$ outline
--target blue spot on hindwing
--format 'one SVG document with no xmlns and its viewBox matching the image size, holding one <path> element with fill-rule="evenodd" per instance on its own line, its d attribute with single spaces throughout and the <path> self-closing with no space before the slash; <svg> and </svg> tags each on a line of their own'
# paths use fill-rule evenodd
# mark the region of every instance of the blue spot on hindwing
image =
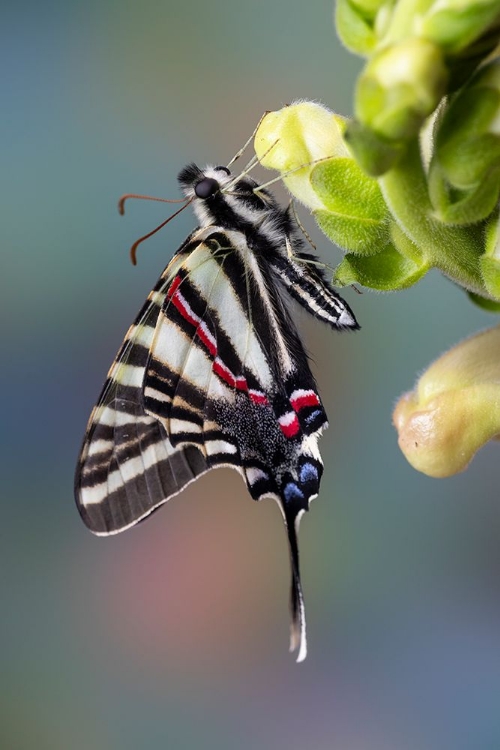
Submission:
<svg viewBox="0 0 500 750">
<path fill-rule="evenodd" d="M 303 484 L 309 482 L 313 482 L 317 483 L 319 479 L 318 470 L 314 464 L 308 462 L 304 463 L 300 470 L 300 482 Z"/>
<path fill-rule="evenodd" d="M 323 411 L 317 409 L 314 411 L 305 418 L 305 422 L 309 424 L 310 424 L 320 417 L 323 417 Z"/>
<path fill-rule="evenodd" d="M 304 500 L 304 495 L 298 486 L 298 485 L 293 482 L 288 482 L 285 487 L 283 491 L 284 497 L 287 502 L 290 502 L 294 500 Z"/>
</svg>

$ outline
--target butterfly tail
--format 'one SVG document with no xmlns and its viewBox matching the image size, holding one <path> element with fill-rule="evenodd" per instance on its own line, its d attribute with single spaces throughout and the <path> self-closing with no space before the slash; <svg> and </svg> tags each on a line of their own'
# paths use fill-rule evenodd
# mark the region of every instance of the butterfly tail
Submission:
<svg viewBox="0 0 500 750">
<path fill-rule="evenodd" d="M 292 509 L 285 506 L 284 513 L 290 552 L 291 570 L 292 577 L 291 584 L 291 596 L 290 600 L 291 614 L 290 651 L 298 650 L 296 662 L 300 662 L 304 660 L 307 654 L 305 608 L 300 576 L 298 542 L 297 537 L 301 517 L 304 511 L 303 509 Z"/>
</svg>

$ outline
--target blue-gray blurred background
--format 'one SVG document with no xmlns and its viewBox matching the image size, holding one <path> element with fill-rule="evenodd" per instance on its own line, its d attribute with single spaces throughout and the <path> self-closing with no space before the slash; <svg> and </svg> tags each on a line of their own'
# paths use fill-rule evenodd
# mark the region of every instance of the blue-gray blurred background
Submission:
<svg viewBox="0 0 500 750">
<path fill-rule="evenodd" d="M 262 113 L 299 98 L 315 98 L 344 114 L 351 114 L 352 86 L 361 63 L 342 49 L 333 32 L 331 0 L 291 1 L 52 0 L 4 2 L 0 30 L 1 93 L 1 347 L 2 445 L 0 747 L 9 750 L 152 750 L 157 748 L 367 750 L 485 750 L 500 747 L 500 525 L 498 446 L 483 449 L 466 474 L 444 481 L 430 480 L 411 469 L 399 452 L 390 419 L 394 402 L 431 360 L 462 337 L 495 321 L 472 307 L 458 289 L 432 273 L 414 289 L 395 295 L 345 293 L 363 328 L 357 335 L 336 336 L 298 314 L 330 418 L 330 429 L 322 440 L 325 474 L 320 497 L 302 523 L 301 544 L 310 651 L 306 662 L 297 666 L 288 653 L 288 558 L 280 515 L 274 502 L 252 503 L 237 473 L 221 470 L 205 477 L 142 526 L 111 539 L 95 539 L 80 522 L 72 497 L 73 468 L 88 415 L 123 334 L 168 259 L 194 225 L 187 211 L 140 249 L 138 268 L 128 261 L 129 244 L 168 215 L 160 204 L 131 203 L 124 219 L 117 214 L 116 199 L 126 190 L 178 198 L 176 174 L 187 161 L 226 163 L 249 136 Z M 340 253 L 320 237 L 320 254 L 329 264 L 338 262 Z"/>
</svg>

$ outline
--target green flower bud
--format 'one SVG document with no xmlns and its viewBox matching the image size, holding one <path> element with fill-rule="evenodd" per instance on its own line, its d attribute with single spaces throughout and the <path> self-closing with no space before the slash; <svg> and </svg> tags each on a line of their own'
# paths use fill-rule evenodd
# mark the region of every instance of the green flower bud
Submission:
<svg viewBox="0 0 500 750">
<path fill-rule="evenodd" d="M 387 0 L 351 0 L 351 5 L 367 18 L 375 18 L 377 14 L 382 7 L 387 4 Z"/>
<path fill-rule="evenodd" d="M 500 435 L 500 326 L 476 335 L 462 342 L 439 358 L 420 378 L 413 391 L 402 396 L 395 408 L 393 420 L 398 433 L 398 443 L 409 463 L 416 469 L 432 477 L 446 477 L 465 470 L 478 449 L 488 441 Z"/>
<path fill-rule="evenodd" d="M 376 53 L 367 65 L 358 82 L 356 93 L 355 109 L 357 118 L 382 138 L 392 141 L 406 140 L 417 134 L 426 117 L 432 113 L 445 93 L 448 75 L 440 48 L 436 45 L 424 39 L 410 38 L 386 47 Z"/>
<path fill-rule="evenodd" d="M 376 36 L 369 16 L 365 13 L 363 9 L 348 0 L 338 0 L 335 11 L 335 22 L 338 34 L 344 45 L 350 50 L 355 53 L 365 56 L 369 55 L 373 49 L 376 43 Z"/>
<path fill-rule="evenodd" d="M 310 175 L 318 161 L 332 157 L 351 158 L 342 137 L 346 122 L 344 118 L 334 114 L 321 104 L 305 101 L 293 104 L 278 111 L 268 113 L 263 119 L 255 135 L 254 144 L 256 154 L 263 166 L 283 173 L 283 181 L 292 194 L 312 209 L 323 208 L 322 201 L 316 194 L 310 183 Z"/>
<path fill-rule="evenodd" d="M 436 0 L 431 3 L 426 12 L 417 15 L 414 23 L 415 33 L 439 45 L 447 55 L 460 53 L 484 33 L 500 16 L 500 11 L 498 0 Z"/>
</svg>

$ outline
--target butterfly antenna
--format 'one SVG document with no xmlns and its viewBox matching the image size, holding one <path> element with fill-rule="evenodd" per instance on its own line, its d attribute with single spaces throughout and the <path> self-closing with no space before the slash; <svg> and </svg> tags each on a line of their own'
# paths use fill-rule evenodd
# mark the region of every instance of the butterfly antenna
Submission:
<svg viewBox="0 0 500 750">
<path fill-rule="evenodd" d="M 141 243 L 155 234 L 179 214 L 192 202 L 193 198 L 191 198 L 186 201 L 184 205 L 154 229 L 137 240 L 135 241 L 130 250 L 130 255 L 133 266 L 137 265 L 137 261 L 136 252 L 138 247 Z"/>
<path fill-rule="evenodd" d="M 120 215 L 124 215 L 125 211 L 125 202 L 130 199 L 136 199 L 154 201 L 166 203 L 180 203 L 185 201 L 185 198 L 181 199 L 167 199 L 139 194 L 128 193 L 121 196 L 118 202 L 118 210 Z"/>
</svg>

